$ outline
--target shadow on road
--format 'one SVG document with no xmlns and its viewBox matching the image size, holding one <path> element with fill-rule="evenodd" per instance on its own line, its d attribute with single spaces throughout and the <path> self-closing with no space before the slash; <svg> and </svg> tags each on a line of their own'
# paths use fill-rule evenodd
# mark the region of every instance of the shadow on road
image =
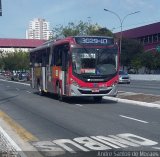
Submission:
<svg viewBox="0 0 160 157">
<path fill-rule="evenodd" d="M 102 102 L 94 102 L 94 101 L 93 97 L 64 97 L 62 102 L 70 104 L 99 104 L 114 103 L 118 103 L 115 101 L 104 99 L 102 99 Z M 58 98 L 58 96 L 56 94 L 48 93 L 42 96 L 59 101 Z M 37 93 L 39 92 L 34 92 L 34 94 L 41 96 Z"/>
</svg>

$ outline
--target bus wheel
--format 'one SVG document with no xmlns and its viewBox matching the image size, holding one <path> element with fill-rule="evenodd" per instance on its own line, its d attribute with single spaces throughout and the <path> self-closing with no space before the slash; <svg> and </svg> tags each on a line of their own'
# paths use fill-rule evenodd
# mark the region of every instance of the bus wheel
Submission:
<svg viewBox="0 0 160 157">
<path fill-rule="evenodd" d="M 57 85 L 57 93 L 58 99 L 59 101 L 63 101 L 62 91 L 59 83 Z"/>
<path fill-rule="evenodd" d="M 94 96 L 93 99 L 94 97 L 94 102 L 99 103 L 102 101 L 102 96 Z"/>
</svg>

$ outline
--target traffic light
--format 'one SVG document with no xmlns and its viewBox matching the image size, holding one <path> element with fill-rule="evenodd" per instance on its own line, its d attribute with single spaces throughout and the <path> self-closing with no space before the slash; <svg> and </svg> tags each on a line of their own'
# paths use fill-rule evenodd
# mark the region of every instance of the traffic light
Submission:
<svg viewBox="0 0 160 157">
<path fill-rule="evenodd" d="M 156 50 L 158 52 L 160 52 L 160 45 L 157 45 Z"/>
</svg>

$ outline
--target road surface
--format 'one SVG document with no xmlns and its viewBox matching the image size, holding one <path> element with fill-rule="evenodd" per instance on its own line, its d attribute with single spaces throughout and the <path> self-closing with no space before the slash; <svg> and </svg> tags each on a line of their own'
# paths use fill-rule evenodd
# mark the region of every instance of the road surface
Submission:
<svg viewBox="0 0 160 157">
<path fill-rule="evenodd" d="M 134 156 L 139 155 L 144 156 L 151 155 L 160 155 L 158 151 L 160 150 L 160 111 L 158 108 L 148 107 L 124 103 L 103 99 L 102 103 L 94 103 L 92 99 L 86 99 L 79 98 L 69 99 L 64 102 L 60 102 L 52 95 L 42 97 L 35 93 L 33 91 L 29 86 L 8 82 L 0 81 L 0 119 L 3 119 L 14 131 L 19 137 L 39 151 L 42 156 L 50 156 L 48 155 L 57 156 L 100 156 L 104 155 L 109 156 Z M 16 141 L 19 146 L 21 145 Z"/>
</svg>

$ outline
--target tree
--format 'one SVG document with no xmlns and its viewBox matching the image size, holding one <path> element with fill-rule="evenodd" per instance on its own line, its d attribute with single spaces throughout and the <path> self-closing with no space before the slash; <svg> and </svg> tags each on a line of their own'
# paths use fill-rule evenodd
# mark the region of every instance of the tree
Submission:
<svg viewBox="0 0 160 157">
<path fill-rule="evenodd" d="M 155 57 L 154 53 L 153 53 L 149 51 L 148 52 L 144 52 L 142 55 L 142 64 L 145 68 L 145 73 L 149 73 L 150 74 L 152 69 L 154 69 L 155 65 Z"/>
<path fill-rule="evenodd" d="M 140 67 L 140 63 L 141 63 L 139 59 L 140 55 L 142 54 L 144 50 L 143 49 L 143 45 L 138 42 L 137 40 L 129 39 L 123 39 L 122 42 L 121 60 L 121 64 L 122 66 L 126 66 L 128 70 L 134 67 L 131 67 L 134 65 L 135 67 L 135 64 L 139 64 L 138 66 Z M 136 62 L 138 63 L 135 63 Z"/>
<path fill-rule="evenodd" d="M 6 53 L 4 57 L 3 58 L 4 66 L 4 70 L 11 70 L 9 71 L 17 70 L 15 71 L 20 70 L 28 70 L 29 68 L 29 53 L 21 51 L 17 51 L 13 52 L 12 53 L 10 52 Z"/>
<path fill-rule="evenodd" d="M 54 31 L 54 38 L 57 38 L 62 36 L 66 37 L 68 36 L 87 35 L 106 36 L 113 36 L 113 33 L 109 30 L 106 28 L 104 28 L 100 26 L 97 24 L 90 24 L 86 22 L 80 21 L 79 20 L 78 24 L 76 24 L 72 22 L 68 23 L 68 25 L 64 27 L 65 26 L 60 25 L 60 26 L 54 28 L 53 33 Z"/>
<path fill-rule="evenodd" d="M 131 66 L 134 70 L 136 74 L 137 73 L 138 74 L 139 73 L 139 69 L 142 68 L 142 55 L 141 54 L 137 54 L 131 61 Z"/>
<path fill-rule="evenodd" d="M 155 68 L 154 66 L 155 70 L 160 70 L 160 53 L 158 52 L 156 52 L 155 57 L 155 62 L 154 60 L 155 66 Z"/>
<path fill-rule="evenodd" d="M 89 34 L 90 35 L 105 36 L 109 36 L 113 37 L 113 33 L 109 30 L 107 28 L 103 28 L 99 27 L 101 28 L 95 29 L 89 28 L 90 31 Z"/>
</svg>

